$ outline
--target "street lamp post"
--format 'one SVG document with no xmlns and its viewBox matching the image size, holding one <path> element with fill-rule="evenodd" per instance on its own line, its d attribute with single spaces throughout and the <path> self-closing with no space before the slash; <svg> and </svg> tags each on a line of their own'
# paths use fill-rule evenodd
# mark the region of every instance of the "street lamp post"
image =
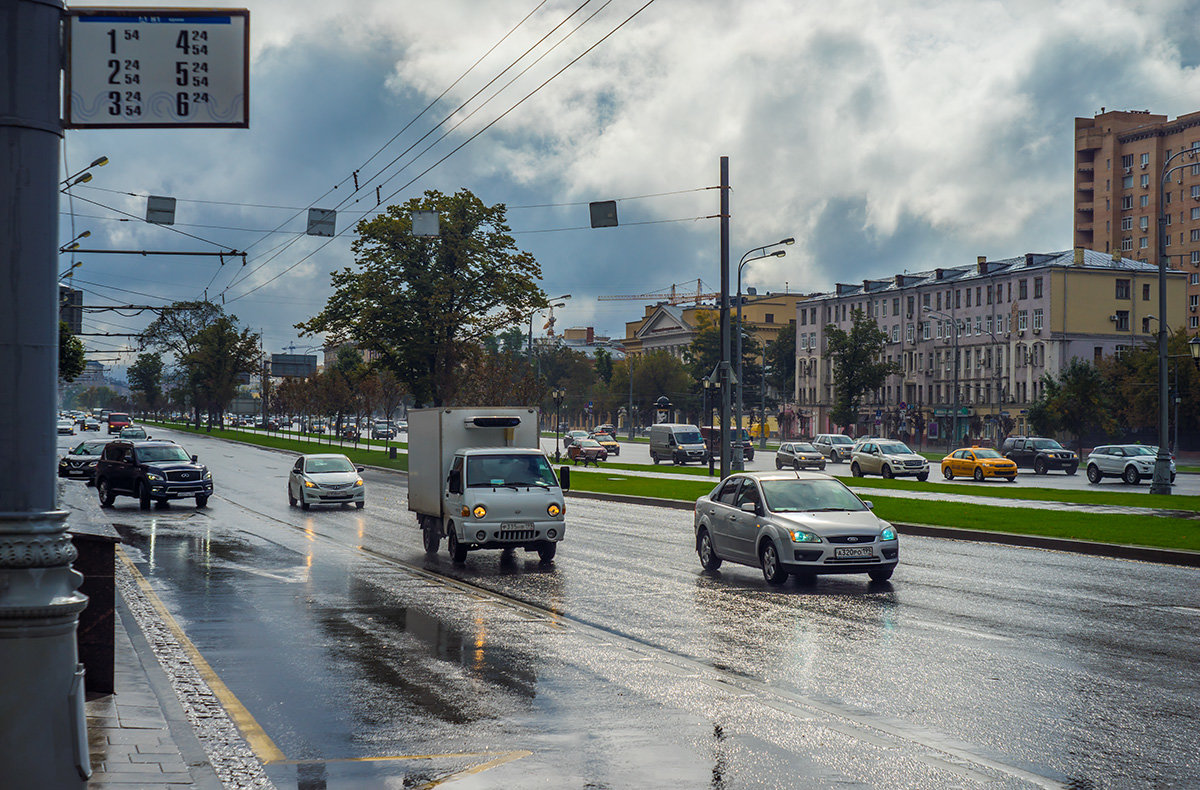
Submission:
<svg viewBox="0 0 1200 790">
<path fill-rule="evenodd" d="M 1165 201 L 1166 185 L 1171 174 L 1188 166 L 1181 164 L 1171 166 L 1172 161 L 1182 156 L 1187 156 L 1195 162 L 1199 150 L 1192 148 L 1178 151 L 1163 162 L 1159 183 L 1158 230 L 1158 294 L 1159 308 L 1158 355 L 1158 382 L 1159 440 L 1150 493 L 1170 495 L 1172 487 L 1170 476 L 1170 455 L 1167 447 L 1168 435 L 1168 344 L 1166 303 L 1167 299 L 1167 259 L 1166 244 L 1167 218 Z"/>
<path fill-rule="evenodd" d="M 553 390 L 551 394 L 555 404 L 555 428 L 556 440 L 555 463 L 559 461 L 561 456 L 560 451 L 561 406 L 566 394 L 564 389 L 558 388 Z"/>
<path fill-rule="evenodd" d="M 953 443 L 958 441 L 958 423 L 960 404 L 959 390 L 960 376 L 959 331 L 957 319 L 946 313 L 925 307 L 924 311 L 932 315 L 947 319 L 952 327 L 953 335 L 954 365 L 954 386 L 952 432 L 947 441 L 948 451 L 953 449 Z"/>
<path fill-rule="evenodd" d="M 743 458 L 744 450 L 741 437 L 743 406 L 743 396 L 742 392 L 744 383 L 743 370 L 742 337 L 742 310 L 741 275 L 743 267 L 750 262 L 771 257 L 785 257 L 786 250 L 778 250 L 768 253 L 764 252 L 769 248 L 784 245 L 791 245 L 796 242 L 792 236 L 777 242 L 752 249 L 746 252 L 739 262 L 737 272 L 736 297 L 737 304 L 736 324 L 737 328 L 736 343 L 737 387 L 737 397 L 735 413 L 737 452 L 732 459 L 734 469 L 739 470 L 744 468 Z M 765 253 L 754 257 L 748 257 L 757 252 Z"/>
<path fill-rule="evenodd" d="M 571 294 L 565 294 L 549 300 L 545 307 L 540 307 L 529 313 L 529 325 L 527 357 L 531 365 L 533 358 L 533 320 L 536 315 L 543 310 L 549 308 L 560 308 L 566 305 L 562 303 L 571 298 Z"/>
</svg>

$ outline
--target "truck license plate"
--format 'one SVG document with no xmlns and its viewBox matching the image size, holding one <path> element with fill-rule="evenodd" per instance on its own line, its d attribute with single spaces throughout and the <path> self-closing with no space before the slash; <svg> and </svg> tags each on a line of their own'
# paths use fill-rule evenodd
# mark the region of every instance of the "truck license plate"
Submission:
<svg viewBox="0 0 1200 790">
<path fill-rule="evenodd" d="M 869 558 L 873 556 L 872 548 L 868 547 L 850 547 L 846 548 L 835 548 L 835 558 Z"/>
<path fill-rule="evenodd" d="M 524 522 L 501 522 L 501 530 L 526 530 L 532 528 L 532 523 Z"/>
</svg>

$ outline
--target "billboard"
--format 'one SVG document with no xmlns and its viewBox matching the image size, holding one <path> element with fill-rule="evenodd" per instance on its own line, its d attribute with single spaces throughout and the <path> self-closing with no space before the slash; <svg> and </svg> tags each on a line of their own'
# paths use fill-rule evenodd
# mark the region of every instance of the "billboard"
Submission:
<svg viewBox="0 0 1200 790">
<path fill-rule="evenodd" d="M 316 375 L 317 359 L 315 355 L 279 354 L 271 354 L 271 375 L 277 377 L 302 378 Z"/>
</svg>

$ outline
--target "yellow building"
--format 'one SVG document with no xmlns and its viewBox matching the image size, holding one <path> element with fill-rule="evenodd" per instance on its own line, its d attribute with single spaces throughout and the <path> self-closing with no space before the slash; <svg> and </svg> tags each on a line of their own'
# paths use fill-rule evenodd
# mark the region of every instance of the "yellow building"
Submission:
<svg viewBox="0 0 1200 790">
<path fill-rule="evenodd" d="M 720 310 L 713 304 L 683 305 L 660 303 L 646 306 L 644 316 L 639 320 L 626 323 L 626 336 L 621 342 L 628 354 L 635 355 L 656 350 L 665 351 L 680 359 L 706 322 L 717 322 Z M 782 330 L 788 327 L 796 315 L 796 304 L 808 297 L 800 294 L 760 294 L 743 295 L 742 321 L 764 347 L 774 341 Z M 731 308 L 731 322 L 736 319 L 736 308 Z"/>
</svg>

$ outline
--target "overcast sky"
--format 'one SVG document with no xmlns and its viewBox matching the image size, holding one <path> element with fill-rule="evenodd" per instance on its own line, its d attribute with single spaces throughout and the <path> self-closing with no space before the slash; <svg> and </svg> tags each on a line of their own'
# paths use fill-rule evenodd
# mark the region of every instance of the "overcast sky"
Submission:
<svg viewBox="0 0 1200 790">
<path fill-rule="evenodd" d="M 813 291 L 895 273 L 1071 247 L 1073 120 L 1107 109 L 1146 109 L 1173 117 L 1200 109 L 1198 4 L 1172 0 L 952 1 L 657 0 L 486 132 L 391 199 L 396 204 L 431 187 L 450 192 L 466 186 L 487 203 L 506 203 L 518 245 L 540 259 L 547 295 L 573 294 L 557 326 L 588 326 L 619 337 L 642 312 L 642 302 L 597 302 L 597 295 L 659 291 L 675 283 L 719 287 L 718 209 L 719 156 L 731 157 L 732 257 L 789 235 L 797 240 L 784 257 L 747 265 L 744 282 L 761 290 Z M 319 311 L 330 293 L 328 272 L 351 263 L 348 234 L 304 259 L 327 240 L 301 236 L 303 216 L 267 234 L 297 212 L 272 207 L 332 207 L 345 200 L 339 231 L 374 207 L 374 184 L 355 197 L 346 179 L 532 10 L 539 9 L 361 173 L 395 158 L 581 5 L 572 19 L 445 125 L 457 123 L 554 44 L 563 42 L 415 162 L 440 129 L 389 170 L 383 195 L 395 191 L 506 110 L 640 8 L 646 0 L 539 1 L 250 0 L 251 24 L 251 117 L 249 130 L 71 130 L 65 138 L 66 169 L 76 171 L 103 153 L 111 162 L 75 195 L 144 217 L 146 193 L 179 198 L 175 228 L 250 253 L 248 266 L 208 258 L 84 256 L 75 276 L 88 304 L 150 303 L 210 296 L 264 335 L 268 351 L 313 345 L 291 327 Z M 91 229 L 90 248 L 213 250 L 218 247 L 75 200 L 75 232 Z M 621 227 L 591 230 L 586 201 L 676 193 L 619 202 Z M 86 331 L 137 331 L 147 319 L 88 313 Z M 65 243 L 73 234 L 65 196 L 59 235 Z M 90 348 L 116 347 L 122 339 L 100 338 Z"/>
</svg>

